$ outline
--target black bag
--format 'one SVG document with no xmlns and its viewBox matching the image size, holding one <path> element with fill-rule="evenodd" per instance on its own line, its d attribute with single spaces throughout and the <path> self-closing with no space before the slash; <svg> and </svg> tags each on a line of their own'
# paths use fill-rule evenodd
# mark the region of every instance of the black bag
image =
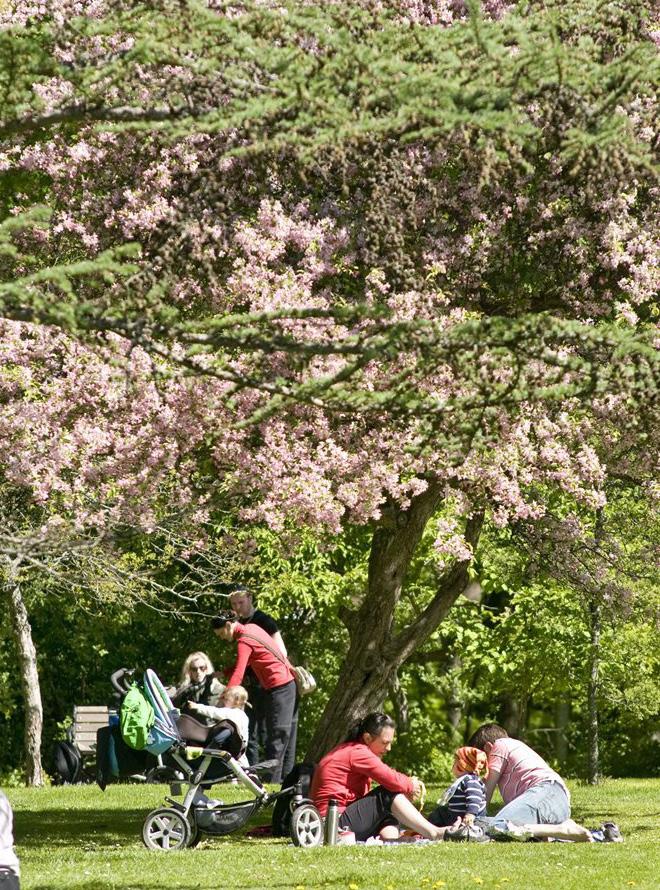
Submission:
<svg viewBox="0 0 660 890">
<path fill-rule="evenodd" d="M 97 730 L 96 771 L 96 780 L 101 790 L 105 790 L 106 784 L 119 777 L 126 777 L 134 775 L 144 775 L 149 768 L 156 765 L 157 761 L 155 757 L 144 750 L 140 751 L 131 748 L 123 741 L 119 724 L 101 727 Z"/>
<path fill-rule="evenodd" d="M 83 766 L 81 753 L 74 743 L 66 741 L 61 741 L 54 744 L 52 753 L 53 765 L 53 773 L 56 784 L 75 784 L 81 780 Z"/>
<path fill-rule="evenodd" d="M 288 837 L 291 823 L 290 795 L 284 795 L 278 798 L 273 809 L 272 822 L 272 836 L 277 837 Z M 316 764 L 310 763 L 301 763 L 295 765 L 283 781 L 282 789 L 293 787 L 300 782 L 303 797 L 308 799 L 310 792 L 312 779 Z"/>
</svg>

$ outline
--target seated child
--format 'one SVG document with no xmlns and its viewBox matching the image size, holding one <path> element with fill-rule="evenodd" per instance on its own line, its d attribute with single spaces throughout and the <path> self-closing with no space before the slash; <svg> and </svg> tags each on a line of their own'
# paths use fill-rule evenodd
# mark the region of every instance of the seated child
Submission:
<svg viewBox="0 0 660 890">
<path fill-rule="evenodd" d="M 238 760 L 241 766 L 245 767 L 249 766 L 245 751 L 247 746 L 249 734 L 249 724 L 248 717 L 245 712 L 248 696 L 244 686 L 232 686 L 224 689 L 220 697 L 221 706 L 217 707 L 188 700 L 187 706 L 190 713 L 210 718 L 215 721 L 227 721 L 233 725 L 241 740 L 241 752 Z"/>
<path fill-rule="evenodd" d="M 456 750 L 452 771 L 457 780 L 448 788 L 435 809 L 428 818 L 431 823 L 437 826 L 449 826 L 458 823 L 469 826 L 473 825 L 475 817 L 484 815 L 486 810 L 486 788 L 481 776 L 488 777 L 487 755 L 482 751 L 473 747 L 462 747 Z"/>
</svg>

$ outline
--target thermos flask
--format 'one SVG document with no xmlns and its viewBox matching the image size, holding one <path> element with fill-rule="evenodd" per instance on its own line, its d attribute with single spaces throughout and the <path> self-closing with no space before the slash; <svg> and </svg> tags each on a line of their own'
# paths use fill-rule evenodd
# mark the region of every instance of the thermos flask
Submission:
<svg viewBox="0 0 660 890">
<path fill-rule="evenodd" d="M 337 801 L 336 799 L 330 799 L 329 802 L 326 816 L 325 829 L 325 845 L 336 845 L 337 841 L 338 823 L 339 815 Z"/>
</svg>

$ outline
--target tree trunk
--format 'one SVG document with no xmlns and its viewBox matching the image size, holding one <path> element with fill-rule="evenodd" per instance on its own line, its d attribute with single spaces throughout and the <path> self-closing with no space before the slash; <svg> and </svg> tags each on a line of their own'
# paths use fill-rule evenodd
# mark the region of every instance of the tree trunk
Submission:
<svg viewBox="0 0 660 890">
<path fill-rule="evenodd" d="M 517 733 L 517 737 L 525 740 L 527 732 L 529 713 L 529 696 L 526 694 L 521 694 L 519 701 L 519 711 Z"/>
<path fill-rule="evenodd" d="M 37 664 L 36 650 L 33 642 L 31 628 L 17 575 L 17 566 L 13 564 L 6 570 L 6 580 L 4 585 L 10 605 L 13 634 L 19 659 L 21 683 L 23 692 L 25 715 L 24 742 L 25 774 L 26 784 L 32 786 L 40 786 L 44 784 L 43 772 L 41 760 L 41 746 L 43 722 L 43 713 Z"/>
<path fill-rule="evenodd" d="M 588 688 L 588 783 L 593 784 L 598 784 L 600 777 L 599 748 L 599 722 L 598 707 L 601 623 L 601 608 L 598 602 L 592 601 L 589 606 L 590 628 L 590 672 Z"/>
<path fill-rule="evenodd" d="M 459 725 L 463 717 L 464 705 L 463 694 L 460 683 L 456 680 L 456 673 L 462 668 L 462 660 L 459 652 L 455 652 L 451 655 L 449 669 L 452 674 L 452 678 L 449 699 L 447 706 L 447 718 L 449 723 L 454 731 L 458 731 Z"/>
<path fill-rule="evenodd" d="M 500 711 L 500 717 L 502 726 L 511 737 L 520 738 L 520 723 L 521 719 L 520 710 L 520 699 L 511 693 L 507 693 L 502 698 L 502 703 Z"/>
<path fill-rule="evenodd" d="M 397 725 L 399 732 L 406 732 L 409 727 L 409 711 L 408 700 L 405 691 L 400 682 L 396 672 L 389 691 L 389 696 L 393 704 Z"/>
<path fill-rule="evenodd" d="M 441 577 L 436 597 L 413 623 L 396 634 L 393 628 L 394 612 L 400 597 L 406 573 L 428 522 L 442 501 L 442 492 L 439 486 L 430 486 L 425 492 L 415 498 L 407 510 L 392 509 L 387 513 L 385 521 L 373 533 L 366 594 L 360 608 L 341 616 L 349 631 L 349 648 L 336 686 L 327 704 L 308 749 L 306 759 L 317 760 L 344 738 L 349 728 L 366 714 L 382 707 L 397 670 L 430 635 L 447 613 L 468 582 L 467 562 L 459 563 Z M 474 546 L 479 538 L 483 517 L 479 516 L 468 521 L 465 538 Z"/>
<path fill-rule="evenodd" d="M 563 694 L 557 701 L 555 707 L 555 755 L 558 762 L 562 766 L 566 763 L 568 755 L 568 742 L 566 733 L 570 719 L 570 701 L 567 695 Z"/>
<path fill-rule="evenodd" d="M 600 652 L 602 617 L 601 603 L 598 593 L 595 589 L 587 600 L 590 631 L 590 670 L 588 688 L 588 782 L 593 785 L 598 784 L 600 777 L 598 699 L 600 683 Z M 602 508 L 596 512 L 594 535 L 595 542 L 599 547 L 604 533 L 605 515 Z"/>
</svg>

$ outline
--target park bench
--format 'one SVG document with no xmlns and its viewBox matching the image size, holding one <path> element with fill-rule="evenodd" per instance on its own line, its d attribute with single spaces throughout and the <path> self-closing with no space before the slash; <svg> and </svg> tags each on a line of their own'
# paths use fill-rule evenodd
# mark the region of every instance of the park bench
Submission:
<svg viewBox="0 0 660 890">
<path fill-rule="evenodd" d="M 97 730 L 108 725 L 111 711 L 107 706 L 83 705 L 75 705 L 73 712 L 73 722 L 68 731 L 67 735 L 70 742 L 76 745 L 84 761 L 95 758 Z"/>
<path fill-rule="evenodd" d="M 73 711 L 73 720 L 67 731 L 67 740 L 54 743 L 52 758 L 53 778 L 56 783 L 74 783 L 93 780 L 96 773 L 96 761 L 97 733 L 100 728 L 107 727 L 111 718 L 116 712 L 103 705 L 75 705 Z"/>
<path fill-rule="evenodd" d="M 69 747 L 73 752 L 62 752 L 64 759 L 58 772 L 64 782 L 94 781 L 97 777 L 96 763 L 97 743 L 97 733 L 99 729 L 107 727 L 113 718 L 118 719 L 117 710 L 100 705 L 75 705 L 73 709 L 73 721 L 67 731 L 67 742 L 56 743 L 56 748 Z M 135 781 L 162 781 L 162 776 L 171 777 L 171 770 L 163 765 L 162 757 L 159 755 L 146 773 L 138 772 L 131 774 L 129 778 Z"/>
</svg>

